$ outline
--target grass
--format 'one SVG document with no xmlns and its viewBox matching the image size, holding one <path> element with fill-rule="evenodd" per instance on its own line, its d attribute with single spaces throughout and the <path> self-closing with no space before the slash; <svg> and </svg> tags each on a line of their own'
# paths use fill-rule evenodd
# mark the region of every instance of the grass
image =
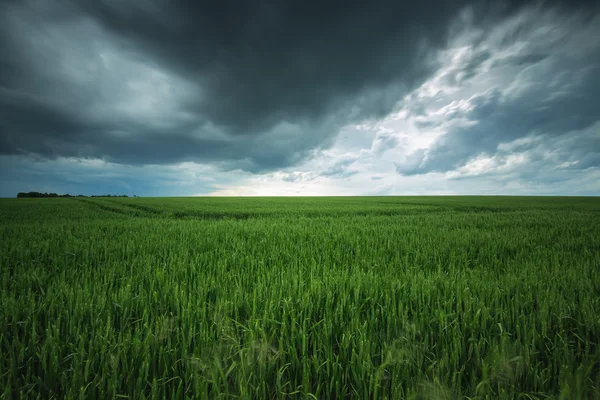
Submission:
<svg viewBox="0 0 600 400">
<path fill-rule="evenodd" d="M 433 197 L 342 198 L 250 198 L 22 199 L 0 200 L 0 397 L 5 398 L 263 398 L 562 399 L 600 398 L 600 198 Z"/>
</svg>

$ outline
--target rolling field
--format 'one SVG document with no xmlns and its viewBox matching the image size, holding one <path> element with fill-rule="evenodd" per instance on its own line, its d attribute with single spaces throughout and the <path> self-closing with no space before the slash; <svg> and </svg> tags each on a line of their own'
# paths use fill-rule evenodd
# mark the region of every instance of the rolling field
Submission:
<svg viewBox="0 0 600 400">
<path fill-rule="evenodd" d="M 600 399 L 600 198 L 455 197 L 342 197 L 338 198 L 86 198 L 0 199 L 0 398 L 213 398 L 518 399 Z"/>
</svg>

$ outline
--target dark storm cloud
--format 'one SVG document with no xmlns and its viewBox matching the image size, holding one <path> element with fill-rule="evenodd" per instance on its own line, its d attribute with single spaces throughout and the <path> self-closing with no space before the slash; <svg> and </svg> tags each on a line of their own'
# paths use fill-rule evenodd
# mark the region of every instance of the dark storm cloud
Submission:
<svg viewBox="0 0 600 400">
<path fill-rule="evenodd" d="M 570 162 L 571 168 L 582 169 L 600 166 L 600 125 L 595 125 L 600 119 L 600 104 L 597 99 L 600 91 L 600 46 L 596 39 L 600 34 L 600 14 L 595 14 L 572 20 L 565 25 L 544 26 L 542 21 L 532 32 L 551 32 L 552 39 L 545 45 L 545 52 L 526 53 L 533 47 L 544 48 L 533 42 L 523 49 L 524 53 L 499 58 L 492 63 L 492 75 L 495 68 L 505 67 L 513 76 L 506 74 L 506 86 L 493 88 L 468 100 L 469 108 L 462 110 L 450 109 L 442 120 L 431 119 L 418 127 L 425 128 L 436 126 L 446 131 L 429 149 L 420 149 L 407 156 L 405 161 L 397 164 L 397 171 L 404 175 L 410 175 L 453 171 L 462 167 L 478 157 L 506 158 L 507 153 L 525 153 L 534 166 L 540 167 L 540 160 L 531 158 L 539 157 L 542 149 L 546 154 L 560 154 L 561 160 L 554 157 L 544 157 L 545 162 Z M 444 128 L 449 122 L 461 117 L 471 123 Z M 523 34 L 523 37 L 512 38 L 514 42 L 524 41 L 534 35 Z M 502 150 L 502 146 L 517 142 L 508 151 Z M 519 140 L 538 137 L 542 140 L 524 141 L 519 144 Z"/>
<path fill-rule="evenodd" d="M 417 86 L 437 67 L 428 56 L 429 51 L 445 47 L 449 26 L 467 1 L 372 2 L 240 1 L 199 2 L 190 0 L 118 1 L 107 0 L 33 1 L 4 1 L 0 14 L 0 154 L 36 154 L 43 157 L 95 157 L 126 164 L 171 163 L 188 160 L 216 162 L 226 169 L 240 168 L 251 171 L 273 169 L 299 162 L 315 148 L 328 146 L 342 125 L 365 118 L 376 118 L 387 114 L 406 91 Z M 507 7 L 488 8 L 478 1 L 475 11 L 485 24 L 517 10 L 524 3 L 514 1 Z M 462 74 L 450 78 L 457 83 L 472 76 L 488 55 L 483 51 L 473 65 L 466 65 Z M 577 7 L 584 2 L 569 2 Z"/>
<path fill-rule="evenodd" d="M 200 83 L 207 96 L 189 105 L 216 123 L 240 134 L 268 129 L 281 120 L 299 120 L 316 121 L 346 105 L 357 96 L 397 81 L 409 86 L 423 77 L 423 66 L 420 52 L 425 42 L 436 47 L 444 43 L 447 23 L 464 1 L 426 1 L 417 3 L 409 8 L 400 2 L 392 1 L 374 4 L 370 2 L 238 1 L 204 2 L 189 1 L 155 2 L 149 8 L 146 2 L 130 2 L 128 7 L 116 8 L 105 2 L 84 2 L 83 10 L 110 31 L 128 39 L 167 68 Z M 362 103 L 361 116 L 381 115 L 388 111 L 389 104 Z"/>
</svg>

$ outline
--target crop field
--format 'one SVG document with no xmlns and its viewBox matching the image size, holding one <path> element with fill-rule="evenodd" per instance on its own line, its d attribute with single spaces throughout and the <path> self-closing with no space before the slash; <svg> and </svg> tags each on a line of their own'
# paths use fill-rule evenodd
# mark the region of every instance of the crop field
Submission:
<svg viewBox="0 0 600 400">
<path fill-rule="evenodd" d="M 165 398 L 460 399 L 600 399 L 600 198 L 539 197 L 340 197 L 332 198 L 110 198 L 0 199 L 0 398 Z"/>
</svg>

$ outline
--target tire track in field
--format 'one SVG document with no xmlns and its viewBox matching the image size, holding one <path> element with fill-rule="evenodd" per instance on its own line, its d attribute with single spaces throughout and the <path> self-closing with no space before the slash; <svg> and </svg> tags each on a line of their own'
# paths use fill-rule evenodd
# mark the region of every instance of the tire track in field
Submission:
<svg viewBox="0 0 600 400">
<path fill-rule="evenodd" d="M 159 210 L 148 206 L 136 204 L 125 204 L 118 201 L 107 199 L 103 199 L 98 201 L 87 198 L 77 198 L 77 200 L 95 207 L 107 212 L 134 217 L 150 217 L 155 218 L 160 217 L 172 219 L 224 220 L 242 220 L 268 218 L 281 218 L 292 217 L 296 218 L 353 217 L 386 216 L 391 217 L 444 212 L 448 210 L 443 207 L 428 205 L 422 209 L 376 210 L 365 210 L 333 212 L 327 211 L 309 211 L 296 213 L 274 212 L 226 212 L 194 210 L 187 211 L 179 210 Z M 112 206 L 106 203 L 122 206 L 123 208 Z"/>
<path fill-rule="evenodd" d="M 164 215 L 170 218 L 177 219 L 221 220 L 242 220 L 253 219 L 276 218 L 310 218 L 308 219 L 330 217 L 334 218 L 361 217 L 369 217 L 386 216 L 390 217 L 426 214 L 430 214 L 449 211 L 446 208 L 434 206 L 427 206 L 427 208 L 416 209 L 382 210 L 367 210 L 345 211 L 332 212 L 330 211 L 308 211 L 292 213 L 280 212 L 226 212 L 212 211 L 192 210 L 194 211 L 173 210 Z"/>
<path fill-rule="evenodd" d="M 150 215 L 145 215 L 137 210 L 133 210 L 121 209 L 97 202 L 88 198 L 73 198 L 76 200 L 93 206 L 107 212 L 133 217 L 147 217 Z"/>
<path fill-rule="evenodd" d="M 157 215 L 167 215 L 169 211 L 165 210 L 161 210 L 145 205 L 122 202 L 115 200 L 106 198 L 105 201 L 108 202 L 139 211 Z"/>
<path fill-rule="evenodd" d="M 451 210 L 459 212 L 476 213 L 488 212 L 491 213 L 499 213 L 504 212 L 521 211 L 515 208 L 510 209 L 498 207 L 474 206 L 467 205 L 453 204 L 427 203 L 415 202 L 416 203 L 408 202 L 399 202 L 394 204 L 434 207 L 446 210 Z"/>
<path fill-rule="evenodd" d="M 390 217 L 453 212 L 470 214 L 475 213 L 504 213 L 523 211 L 519 209 L 508 209 L 496 207 L 474 206 L 455 204 L 439 204 L 408 202 L 399 202 L 393 203 L 402 206 L 411 206 L 411 209 L 369 210 L 343 211 L 336 212 L 326 211 L 309 211 L 296 213 L 274 212 L 228 212 L 193 210 L 163 210 L 140 204 L 126 203 L 117 200 L 106 198 L 93 199 L 89 198 L 71 198 L 89 204 L 104 211 L 132 217 L 153 218 L 182 219 L 215 220 L 241 220 L 271 218 L 284 218 L 288 217 L 303 218 L 344 217 L 371 217 L 385 216 Z"/>
</svg>

